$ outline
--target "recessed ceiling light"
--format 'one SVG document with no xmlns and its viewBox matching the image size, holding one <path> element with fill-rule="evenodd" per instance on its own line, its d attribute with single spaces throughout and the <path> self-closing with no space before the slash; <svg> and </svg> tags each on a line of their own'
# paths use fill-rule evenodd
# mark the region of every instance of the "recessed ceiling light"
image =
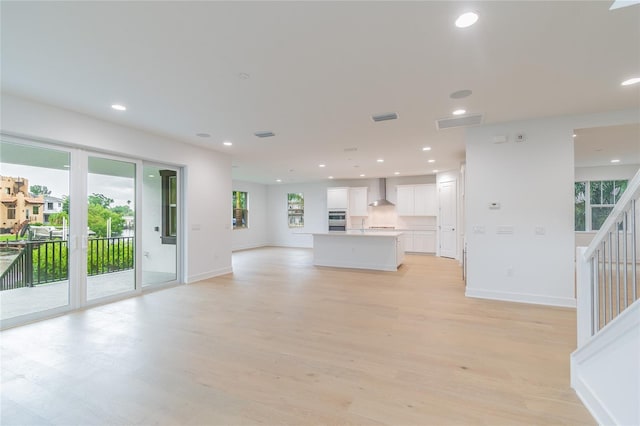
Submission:
<svg viewBox="0 0 640 426">
<path fill-rule="evenodd" d="M 462 109 L 456 109 L 458 110 L 454 110 L 452 114 L 455 115 L 462 115 L 466 113 L 466 110 Z"/>
<path fill-rule="evenodd" d="M 282 182 L 282 180 L 280 179 L 276 179 L 276 182 Z"/>
<path fill-rule="evenodd" d="M 207 138 L 211 137 L 211 135 L 207 133 L 197 133 L 196 136 L 203 138 Z"/>
<path fill-rule="evenodd" d="M 398 175 L 401 173 L 397 171 L 393 173 L 395 174 L 393 175 Z"/>
<path fill-rule="evenodd" d="M 324 164 L 319 164 L 318 167 L 323 168 L 327 166 Z"/>
<path fill-rule="evenodd" d="M 360 174 L 360 177 L 365 177 L 365 174 Z"/>
<path fill-rule="evenodd" d="M 622 86 L 626 86 L 635 84 L 640 83 L 640 77 L 635 77 L 624 81 L 621 84 Z"/>
<path fill-rule="evenodd" d="M 614 163 L 619 163 L 620 161 L 620 159 L 613 159 L 609 162 Z"/>
<path fill-rule="evenodd" d="M 455 23 L 456 27 L 461 28 L 465 28 L 470 26 L 477 22 L 478 18 L 477 14 L 472 12 L 468 12 L 461 15 L 456 19 Z"/>
<path fill-rule="evenodd" d="M 70 166 L 66 164 L 62 166 L 65 168 L 69 168 Z"/>
<path fill-rule="evenodd" d="M 434 163 L 435 161 L 435 159 L 430 159 L 429 158 L 428 163 Z"/>
<path fill-rule="evenodd" d="M 149 174 L 148 177 L 150 178 L 154 178 L 154 175 L 153 174 Z"/>
<path fill-rule="evenodd" d="M 111 108 L 118 111 L 126 111 L 127 108 L 125 106 L 118 104 L 113 104 L 112 103 Z"/>
<path fill-rule="evenodd" d="M 574 133 L 572 136 L 574 138 L 578 136 Z"/>
<path fill-rule="evenodd" d="M 439 171 L 438 169 L 435 169 L 431 172 L 436 173 L 440 172 Z"/>
<path fill-rule="evenodd" d="M 468 89 L 464 89 L 462 90 L 456 91 L 450 94 L 450 98 L 455 99 L 460 99 L 468 97 L 472 94 L 472 91 Z"/>
<path fill-rule="evenodd" d="M 335 177 L 331 176 L 328 176 L 328 179 L 332 179 Z"/>
<path fill-rule="evenodd" d="M 384 161 L 384 159 L 377 159 L 378 164 L 379 163 L 383 163 Z"/>
<path fill-rule="evenodd" d="M 227 146 L 231 146 L 233 145 L 232 142 L 228 141 L 224 141 L 223 144 L 223 145 Z"/>
<path fill-rule="evenodd" d="M 427 147 L 423 147 L 422 150 L 425 151 L 430 151 L 431 149 L 431 147 L 425 146 Z"/>
</svg>

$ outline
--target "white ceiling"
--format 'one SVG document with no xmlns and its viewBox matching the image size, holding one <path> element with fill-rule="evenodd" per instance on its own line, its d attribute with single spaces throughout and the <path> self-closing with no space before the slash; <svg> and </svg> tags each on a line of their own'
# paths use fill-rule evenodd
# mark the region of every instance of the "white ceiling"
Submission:
<svg viewBox="0 0 640 426">
<path fill-rule="evenodd" d="M 619 160 L 615 165 L 640 165 L 640 124 L 630 124 L 625 125 L 580 129 L 576 129 L 574 141 L 575 167 L 610 166 L 615 164 L 610 161 L 615 159 Z"/>
<path fill-rule="evenodd" d="M 434 169 L 455 169 L 464 158 L 463 129 L 436 131 L 434 120 L 449 116 L 458 106 L 485 115 L 485 124 L 538 117 L 640 108 L 640 85 L 620 87 L 620 81 L 640 74 L 640 5 L 609 11 L 609 1 L 495 2 L 20 2 L 1 1 L 2 90 L 172 138 L 232 154 L 234 178 L 265 183 L 314 181 L 332 175 L 341 178 L 392 176 L 396 170 L 405 175 L 429 174 Z M 481 17 L 475 26 L 460 30 L 452 24 L 460 13 L 474 9 Z M 397 121 L 373 123 L 370 115 L 394 111 L 400 115 Z M 449 99 L 449 93 L 462 89 L 473 89 L 473 96 L 462 100 Z M 267 129 L 277 133 L 275 138 L 257 139 L 252 133 Z M 120 102 L 128 107 L 127 112 L 114 112 L 109 105 Z M 201 131 L 212 135 L 206 139 L 194 136 Z M 233 141 L 233 147 L 223 147 L 223 140 Z M 433 147 L 429 153 L 420 150 L 426 145 Z M 343 152 L 357 146 L 357 152 Z"/>
</svg>

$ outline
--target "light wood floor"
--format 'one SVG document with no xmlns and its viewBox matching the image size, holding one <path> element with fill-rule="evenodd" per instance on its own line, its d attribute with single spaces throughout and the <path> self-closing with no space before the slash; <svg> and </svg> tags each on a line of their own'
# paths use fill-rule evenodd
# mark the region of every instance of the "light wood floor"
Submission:
<svg viewBox="0 0 640 426">
<path fill-rule="evenodd" d="M 440 425 L 587 424 L 595 423 L 569 386 L 569 355 L 575 345 L 575 310 L 465 298 L 460 269 L 455 261 L 427 256 L 408 256 L 400 272 L 373 272 L 313 267 L 311 250 L 268 248 L 234 253 L 234 274 L 165 290 L 2 332 L 2 425 L 77 424 L 271 425 L 346 424 Z"/>
</svg>

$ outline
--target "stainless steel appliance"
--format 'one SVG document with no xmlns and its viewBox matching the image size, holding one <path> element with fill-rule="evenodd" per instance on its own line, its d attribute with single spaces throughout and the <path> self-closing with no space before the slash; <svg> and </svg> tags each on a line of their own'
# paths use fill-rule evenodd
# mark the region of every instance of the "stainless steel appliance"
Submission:
<svg viewBox="0 0 640 426">
<path fill-rule="evenodd" d="M 328 219 L 329 231 L 346 231 L 346 210 L 341 210 L 333 209 L 328 211 Z"/>
</svg>

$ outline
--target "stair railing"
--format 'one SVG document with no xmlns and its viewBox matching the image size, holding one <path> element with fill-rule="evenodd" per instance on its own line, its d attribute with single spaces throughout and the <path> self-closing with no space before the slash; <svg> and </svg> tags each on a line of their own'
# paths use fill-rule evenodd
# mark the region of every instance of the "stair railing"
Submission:
<svg viewBox="0 0 640 426">
<path fill-rule="evenodd" d="M 588 247 L 578 247 L 576 254 L 577 318 L 578 347 L 580 347 L 619 315 L 640 296 L 639 281 L 640 217 L 640 169 L 629 183 L 625 191 Z"/>
</svg>

